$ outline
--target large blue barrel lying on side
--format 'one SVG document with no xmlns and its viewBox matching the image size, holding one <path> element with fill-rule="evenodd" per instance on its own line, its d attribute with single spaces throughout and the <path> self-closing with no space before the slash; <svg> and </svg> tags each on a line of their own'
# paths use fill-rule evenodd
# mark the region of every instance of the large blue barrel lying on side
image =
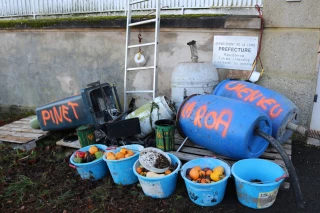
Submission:
<svg viewBox="0 0 320 213">
<path fill-rule="evenodd" d="M 271 135 L 272 129 L 270 119 L 262 112 L 249 104 L 243 102 L 214 95 L 198 95 L 194 96 L 189 96 L 181 106 L 177 116 L 177 127 L 181 135 L 188 138 L 196 144 L 208 149 L 218 154 L 234 159 L 255 158 L 261 156 L 269 144 L 266 140 L 254 134 L 254 129 L 259 129 L 267 134 Z"/>
<path fill-rule="evenodd" d="M 231 80 L 227 79 L 218 84 L 218 86 L 213 90 L 213 95 L 221 96 L 242 101 L 252 105 L 258 109 L 262 111 L 271 119 L 272 123 L 272 136 L 278 140 L 282 143 L 286 142 L 292 135 L 293 131 L 286 128 L 287 124 L 291 122 L 296 124 L 298 116 L 298 109 L 294 103 L 293 103 L 287 98 L 280 94 L 276 92 L 258 85 L 248 82 L 236 80 Z"/>
</svg>

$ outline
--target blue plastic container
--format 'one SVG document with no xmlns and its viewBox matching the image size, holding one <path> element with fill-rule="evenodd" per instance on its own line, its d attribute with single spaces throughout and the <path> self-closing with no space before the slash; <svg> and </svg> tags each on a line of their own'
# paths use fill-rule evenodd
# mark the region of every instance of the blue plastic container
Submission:
<svg viewBox="0 0 320 213">
<path fill-rule="evenodd" d="M 263 112 L 251 105 L 240 101 L 213 95 L 199 95 L 189 97 L 181 106 L 177 115 L 178 123 L 177 128 L 180 134 L 187 137 L 196 144 L 208 149 L 216 153 L 233 159 L 256 158 L 263 154 L 268 145 L 268 142 L 262 138 L 253 134 L 256 128 L 261 130 L 267 134 L 271 135 L 271 121 Z"/>
<path fill-rule="evenodd" d="M 232 166 L 231 170 L 233 177 L 234 175 L 238 200 L 244 205 L 251 208 L 257 209 L 261 209 L 269 207 L 273 204 L 276 198 L 280 185 L 284 179 L 280 179 L 277 183 L 276 179 L 279 178 L 285 174 L 284 170 L 278 165 L 270 161 L 261 159 L 245 159 L 237 162 Z M 253 183 L 259 180 L 263 183 Z"/>
<path fill-rule="evenodd" d="M 286 142 L 292 135 L 293 131 L 286 128 L 288 122 L 297 123 L 298 115 L 298 110 L 297 106 L 284 96 L 274 91 L 252 83 L 248 82 L 235 80 L 230 80 L 228 79 L 221 82 L 213 91 L 213 95 L 221 96 L 242 101 L 252 105 L 253 106 L 262 111 L 271 119 L 272 125 L 272 136 L 281 142 Z"/>
<path fill-rule="evenodd" d="M 176 185 L 178 174 L 179 169 L 180 170 L 181 166 L 181 162 L 175 155 L 168 153 L 167 153 L 171 159 L 171 163 L 174 164 L 178 164 L 177 168 L 170 174 L 162 177 L 156 178 L 148 178 L 140 175 L 136 172 L 136 168 L 140 166 L 140 164 L 139 160 L 136 161 L 133 167 L 135 175 L 138 177 L 141 186 L 144 193 L 148 196 L 155 198 L 165 198 L 170 196 L 174 191 L 176 187 Z"/>
<path fill-rule="evenodd" d="M 92 179 L 97 180 L 102 178 L 106 176 L 108 169 L 107 165 L 103 160 L 102 158 L 93 161 L 88 163 L 77 163 L 73 161 L 73 159 L 75 155 L 75 153 L 74 152 L 70 158 L 70 163 L 72 167 L 76 168 L 78 172 L 82 179 Z M 99 144 L 93 144 L 79 149 L 79 151 L 84 151 L 82 152 L 88 151 L 91 146 L 95 146 L 102 150 L 106 150 L 107 146 Z"/>
<path fill-rule="evenodd" d="M 181 169 L 181 175 L 185 182 L 189 197 L 191 201 L 198 205 L 203 206 L 213 206 L 219 204 L 223 200 L 228 180 L 230 176 L 230 165 L 225 162 L 221 160 L 212 158 L 199 158 L 190 161 L 184 164 Z M 200 183 L 196 183 L 186 178 L 186 171 L 188 168 L 192 168 L 195 166 L 199 166 L 203 169 L 207 167 L 212 169 L 218 166 L 222 166 L 224 168 L 226 177 L 221 180 L 217 182 L 205 184 Z"/>
<path fill-rule="evenodd" d="M 119 160 L 107 160 L 105 155 L 104 154 L 103 159 L 107 164 L 109 168 L 111 175 L 113 179 L 116 184 L 125 185 L 129 185 L 138 182 L 138 178 L 137 177 L 134 173 L 133 171 L 133 167 L 134 163 L 138 160 L 140 151 L 144 148 L 143 146 L 139 145 L 127 145 L 119 147 L 115 150 L 109 150 L 115 153 L 120 151 L 122 147 L 123 148 L 126 148 L 131 150 L 135 153 L 133 156 Z"/>
</svg>

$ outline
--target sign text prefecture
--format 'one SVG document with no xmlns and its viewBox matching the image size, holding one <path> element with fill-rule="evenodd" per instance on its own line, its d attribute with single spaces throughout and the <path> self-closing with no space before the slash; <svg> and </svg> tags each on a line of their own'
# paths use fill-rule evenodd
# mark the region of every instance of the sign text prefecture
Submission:
<svg viewBox="0 0 320 213">
<path fill-rule="evenodd" d="M 255 58 L 257 53 L 258 43 L 258 37 L 250 36 L 214 36 L 213 53 L 213 63 L 216 68 L 232 69 L 243 70 L 252 70 L 252 64 Z"/>
</svg>

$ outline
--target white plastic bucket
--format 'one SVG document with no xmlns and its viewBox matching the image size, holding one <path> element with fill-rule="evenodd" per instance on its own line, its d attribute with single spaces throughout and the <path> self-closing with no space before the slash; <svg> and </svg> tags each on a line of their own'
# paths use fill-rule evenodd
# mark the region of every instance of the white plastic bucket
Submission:
<svg viewBox="0 0 320 213">
<path fill-rule="evenodd" d="M 175 114 L 174 110 L 168 105 L 168 100 L 165 96 L 161 96 L 156 98 L 152 101 L 140 107 L 131 113 L 126 116 L 126 119 L 136 118 L 135 117 L 139 118 L 140 123 L 141 133 L 137 135 L 136 136 L 136 137 L 141 138 L 143 138 L 152 132 L 155 128 L 155 121 L 159 120 L 166 119 L 172 120 Z"/>
</svg>

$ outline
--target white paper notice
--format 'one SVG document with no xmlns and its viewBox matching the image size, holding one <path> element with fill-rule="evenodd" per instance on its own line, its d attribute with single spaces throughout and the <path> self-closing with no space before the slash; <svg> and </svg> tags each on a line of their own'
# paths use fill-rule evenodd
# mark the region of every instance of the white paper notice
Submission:
<svg viewBox="0 0 320 213">
<path fill-rule="evenodd" d="M 252 64 L 256 56 L 258 47 L 258 37 L 250 36 L 214 36 L 213 51 L 213 63 L 216 68 L 232 69 L 243 70 L 252 70 Z"/>
</svg>

